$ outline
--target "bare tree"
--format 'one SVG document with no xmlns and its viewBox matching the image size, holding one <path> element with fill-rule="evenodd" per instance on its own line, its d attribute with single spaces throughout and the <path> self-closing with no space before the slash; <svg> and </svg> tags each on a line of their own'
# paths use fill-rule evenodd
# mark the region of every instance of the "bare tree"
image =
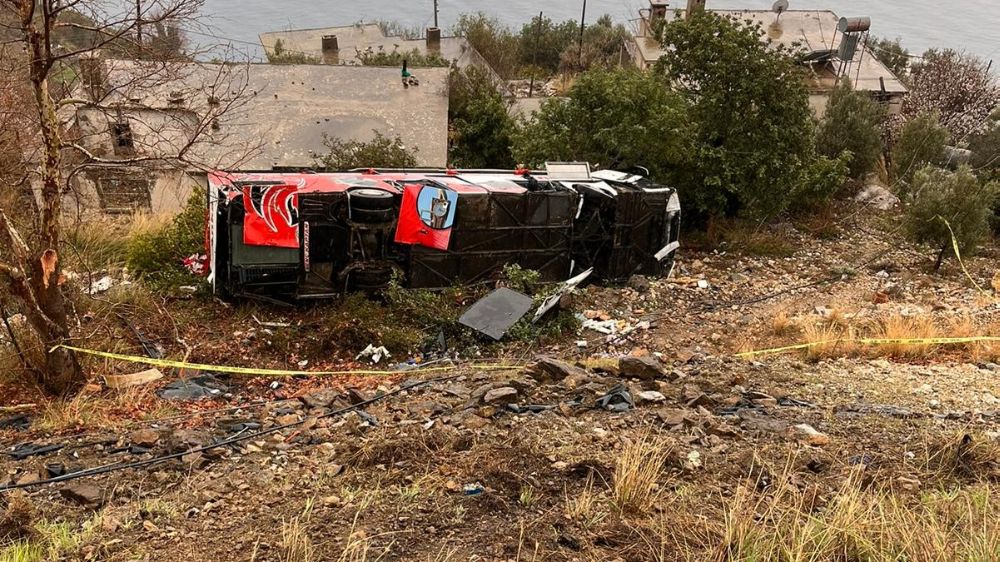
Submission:
<svg viewBox="0 0 1000 562">
<path fill-rule="evenodd" d="M 903 112 L 907 120 L 921 114 L 939 113 L 941 122 L 951 134 L 953 143 L 960 143 L 971 135 L 982 132 L 987 127 L 991 113 L 1000 105 L 1000 83 L 990 71 L 988 64 L 975 56 L 950 50 L 938 51 L 932 50 L 924 54 L 923 61 L 911 67 L 910 92 L 904 104 Z"/>
<path fill-rule="evenodd" d="M 86 377 L 75 354 L 65 347 L 72 341 L 67 301 L 62 288 L 61 252 L 64 223 L 64 196 L 73 192 L 75 177 L 89 169 L 112 166 L 174 166 L 187 169 L 205 169 L 222 165 L 222 159 L 238 160 L 237 150 L 219 141 L 227 134 L 219 128 L 220 117 L 241 105 L 248 82 L 238 77 L 239 65 L 209 65 L 200 71 L 197 64 L 175 62 L 192 57 L 161 51 L 181 48 L 179 31 L 194 20 L 204 0 L 137 0 L 133 6 L 113 0 L 0 0 L 0 39 L 6 47 L 22 53 L 21 84 L 13 84 L 12 92 L 23 86 L 32 102 L 27 129 L 39 148 L 23 175 L 36 187 L 32 220 L 25 221 L 15 209 L 4 209 L 0 198 L 0 281 L 17 303 L 46 350 L 44 367 L 40 368 L 39 383 L 52 394 L 69 394 L 81 387 Z M 112 144 L 125 136 L 135 145 L 128 151 L 101 151 L 102 143 Z M 188 104 L 156 104 L 151 98 L 166 95 L 182 97 L 187 90 Z M 139 124 L 140 133 L 122 131 L 120 126 L 126 115 Z M 137 60 L 115 64 L 100 60 L 101 52 Z M 104 126 L 80 127 L 80 118 L 84 113 Z M 80 75 L 81 81 L 66 83 L 56 77 Z M 165 94 L 172 84 L 178 84 L 178 94 Z M 209 145 L 228 148 L 208 150 Z"/>
</svg>

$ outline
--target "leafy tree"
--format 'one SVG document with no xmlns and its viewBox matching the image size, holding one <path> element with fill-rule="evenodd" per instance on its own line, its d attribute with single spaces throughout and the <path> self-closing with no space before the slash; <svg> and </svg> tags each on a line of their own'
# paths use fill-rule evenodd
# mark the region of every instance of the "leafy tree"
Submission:
<svg viewBox="0 0 1000 562">
<path fill-rule="evenodd" d="M 845 152 L 849 152 L 849 175 L 854 178 L 861 179 L 873 170 L 882 153 L 880 126 L 884 113 L 881 107 L 866 93 L 853 90 L 849 81 L 843 81 L 832 92 L 826 112 L 817 132 L 816 148 L 819 154 L 834 158 Z"/>
<path fill-rule="evenodd" d="M 324 145 L 328 150 L 327 154 L 318 159 L 317 166 L 334 170 L 346 170 L 356 168 L 403 168 L 417 166 L 417 161 L 415 155 L 416 149 L 408 149 L 403 143 L 400 137 L 391 138 L 378 131 L 374 131 L 374 138 L 370 141 L 366 142 L 354 140 L 346 141 L 338 138 L 324 137 Z"/>
<path fill-rule="evenodd" d="M 917 116 L 905 123 L 895 144 L 892 151 L 892 167 L 893 177 L 897 184 L 898 189 L 904 194 L 909 191 L 908 186 L 917 171 L 929 164 L 936 165 L 942 163 L 944 151 L 949 138 L 949 132 L 941 125 L 937 113 L 928 113 Z"/>
<path fill-rule="evenodd" d="M 909 94 L 904 102 L 903 115 L 908 118 L 927 113 L 937 112 L 941 123 L 949 132 L 954 142 L 962 142 L 970 136 L 985 130 L 992 112 L 1000 106 L 1000 85 L 995 74 L 991 74 L 986 63 L 977 57 L 950 50 L 939 51 L 931 50 L 924 54 L 923 61 L 913 66 Z"/>
<path fill-rule="evenodd" d="M 1000 111 L 998 111 L 987 130 L 973 136 L 969 139 L 968 146 L 972 153 L 970 164 L 978 175 L 982 178 L 991 178 L 1000 179 Z"/>
<path fill-rule="evenodd" d="M 539 166 L 547 160 L 586 161 L 604 167 L 624 169 L 634 166 L 646 166 L 655 178 L 665 181 L 673 181 L 690 150 L 686 102 L 678 95 L 671 92 L 662 76 L 635 70 L 617 69 L 613 70 L 592 70 L 580 75 L 566 97 L 546 100 L 534 117 L 514 134 L 514 154 L 519 163 L 529 166 Z"/>
<path fill-rule="evenodd" d="M 797 193 L 794 201 L 790 203 L 789 209 L 796 211 L 812 211 L 828 203 L 843 187 L 849 175 L 852 154 L 848 151 L 844 151 L 835 157 L 819 156 L 813 160 L 807 169 L 800 188 Z"/>
<path fill-rule="evenodd" d="M 903 47 L 899 38 L 894 39 L 882 38 L 869 40 L 868 45 L 879 61 L 880 61 L 899 78 L 905 80 L 908 76 L 910 64 L 910 54 L 908 50 Z"/>
<path fill-rule="evenodd" d="M 474 66 L 463 70 L 453 69 L 450 78 L 449 107 L 449 160 L 454 166 L 472 168 L 513 168 L 514 164 L 511 149 L 515 123 L 508 111 L 508 105 L 498 90 L 497 85 L 485 70 Z"/>
<path fill-rule="evenodd" d="M 509 79 L 516 78 L 520 68 L 520 40 L 512 31 L 498 20 L 480 12 L 473 14 L 461 14 L 452 30 L 454 35 L 465 37 L 469 43 L 502 78 Z"/>
<path fill-rule="evenodd" d="M 690 101 L 694 138 L 692 161 L 693 177 L 685 199 L 708 215 L 739 214 L 755 218 L 770 218 L 786 210 L 804 185 L 806 174 L 814 158 L 814 127 L 805 84 L 789 50 L 770 41 L 760 25 L 705 11 L 689 19 L 677 19 L 662 27 L 660 37 L 665 53 L 657 66 Z"/>
<path fill-rule="evenodd" d="M 610 16 L 604 15 L 593 24 L 587 27 L 584 32 L 583 51 L 583 57 L 580 56 L 580 47 L 578 42 L 572 42 L 562 53 L 560 66 L 562 70 L 567 71 L 576 69 L 607 68 L 619 66 L 623 59 L 627 59 L 624 50 L 626 41 L 631 41 L 631 34 L 625 26 L 620 24 L 615 25 Z"/>
<path fill-rule="evenodd" d="M 556 72 L 559 68 L 562 53 L 578 38 L 579 26 L 574 20 L 568 20 L 556 25 L 550 18 L 535 16 L 531 21 L 523 25 L 519 38 L 521 64 L 542 68 L 551 73 Z"/>
<path fill-rule="evenodd" d="M 943 258 L 953 252 L 953 239 L 962 255 L 971 253 L 989 232 L 989 222 L 1000 186 L 995 182 L 980 182 L 968 166 L 963 166 L 955 173 L 931 166 L 925 166 L 914 175 L 911 196 L 906 212 L 906 224 L 908 232 L 914 241 L 927 243 L 940 250 L 935 268 L 939 269 Z"/>
</svg>

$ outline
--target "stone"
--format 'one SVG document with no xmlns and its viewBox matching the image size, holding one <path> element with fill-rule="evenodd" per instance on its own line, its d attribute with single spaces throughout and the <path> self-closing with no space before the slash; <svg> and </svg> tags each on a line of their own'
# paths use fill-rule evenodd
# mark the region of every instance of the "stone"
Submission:
<svg viewBox="0 0 1000 562">
<path fill-rule="evenodd" d="M 483 397 L 483 401 L 488 404 L 501 404 L 503 405 L 513 403 L 517 400 L 518 392 L 514 387 L 502 387 L 488 391 Z"/>
<path fill-rule="evenodd" d="M 628 287 L 629 287 L 639 293 L 645 293 L 649 291 L 650 287 L 650 282 L 644 275 L 635 274 L 630 277 L 628 281 Z"/>
<path fill-rule="evenodd" d="M 638 403 L 656 403 L 663 402 L 667 399 L 663 394 L 657 391 L 649 390 L 636 393 L 635 396 Z"/>
<path fill-rule="evenodd" d="M 584 372 L 579 374 L 573 374 L 566 377 L 562 380 L 562 386 L 570 390 L 574 390 L 589 383 L 594 381 L 594 378 L 588 373 Z"/>
<path fill-rule="evenodd" d="M 626 356 L 619 359 L 619 366 L 620 376 L 627 378 L 635 378 L 643 380 L 653 380 L 659 378 L 665 378 L 668 374 L 661 362 L 656 358 L 651 356 L 637 357 Z"/>
<path fill-rule="evenodd" d="M 347 398 L 351 405 L 357 405 L 366 402 L 370 399 L 362 390 L 353 387 L 347 389 Z"/>
<path fill-rule="evenodd" d="M 159 533 L 160 531 L 159 527 L 149 520 L 144 520 L 142 524 L 144 530 L 150 533 Z"/>
<path fill-rule="evenodd" d="M 192 452 L 182 455 L 181 459 L 185 466 L 193 469 L 197 469 L 204 465 L 205 461 L 204 455 L 200 452 Z"/>
<path fill-rule="evenodd" d="M 131 434 L 129 439 L 131 444 L 134 445 L 147 448 L 152 448 L 159 442 L 160 436 L 157 431 L 150 429 L 143 429 L 135 431 Z"/>
<path fill-rule="evenodd" d="M 95 485 L 83 482 L 79 482 L 67 486 L 59 490 L 60 495 L 66 499 L 84 507 L 93 508 L 99 507 L 104 501 L 105 495 L 103 490 Z"/>
<path fill-rule="evenodd" d="M 691 407 L 700 406 L 708 406 L 713 403 L 712 399 L 702 392 L 700 388 L 694 384 L 685 384 L 682 389 L 680 400 L 682 402 Z"/>
<path fill-rule="evenodd" d="M 896 478 L 895 482 L 897 486 L 904 490 L 909 491 L 915 491 L 919 490 L 921 485 L 920 480 L 914 477 L 902 476 Z"/>
<path fill-rule="evenodd" d="M 820 432 L 808 424 L 799 424 L 792 427 L 793 435 L 800 441 L 809 445 L 820 447 L 830 444 L 831 438 L 826 434 Z"/>
<path fill-rule="evenodd" d="M 548 357 L 538 357 L 536 362 L 530 369 L 531 373 L 535 375 L 541 380 L 562 380 L 570 376 L 585 376 L 589 374 L 583 369 L 562 361 Z"/>
<path fill-rule="evenodd" d="M 276 425 L 283 426 L 295 423 L 299 421 L 298 415 L 292 414 L 286 414 L 275 418 Z"/>
<path fill-rule="evenodd" d="M 687 418 L 687 413 L 685 410 L 673 408 L 667 408 L 657 411 L 657 416 L 663 424 L 669 427 L 679 426 L 684 424 Z"/>
<path fill-rule="evenodd" d="M 299 399 L 303 404 L 309 408 L 325 408 L 330 406 L 335 400 L 339 398 L 339 392 L 331 389 L 325 389 L 317 392 L 299 397 Z"/>
</svg>

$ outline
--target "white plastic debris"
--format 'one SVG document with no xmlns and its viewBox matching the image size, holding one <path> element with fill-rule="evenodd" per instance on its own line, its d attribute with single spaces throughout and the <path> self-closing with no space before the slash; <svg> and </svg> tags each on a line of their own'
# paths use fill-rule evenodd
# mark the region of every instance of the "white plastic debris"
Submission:
<svg viewBox="0 0 1000 562">
<path fill-rule="evenodd" d="M 91 283 L 88 293 L 92 295 L 107 292 L 114 284 L 114 280 L 109 276 L 105 276 Z"/>
<path fill-rule="evenodd" d="M 701 456 L 700 452 L 696 450 L 691 450 L 687 455 L 685 464 L 687 468 L 692 469 L 696 469 L 702 466 Z"/>
<path fill-rule="evenodd" d="M 356 356 L 355 360 L 359 360 L 363 358 L 369 358 L 373 364 L 379 363 L 382 359 L 391 357 L 389 350 L 383 346 L 376 347 L 372 344 L 369 344 L 365 349 Z"/>
<path fill-rule="evenodd" d="M 700 279 L 697 281 L 697 285 L 699 289 L 707 289 L 711 287 L 710 282 L 704 279 Z"/>
</svg>

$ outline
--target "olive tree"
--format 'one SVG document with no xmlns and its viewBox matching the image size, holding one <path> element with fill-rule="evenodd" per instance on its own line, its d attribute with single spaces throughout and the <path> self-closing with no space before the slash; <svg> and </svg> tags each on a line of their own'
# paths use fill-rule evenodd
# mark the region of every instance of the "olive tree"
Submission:
<svg viewBox="0 0 1000 562">
<path fill-rule="evenodd" d="M 849 81 L 843 81 L 833 91 L 825 114 L 817 132 L 816 148 L 820 154 L 829 157 L 836 157 L 845 152 L 849 153 L 849 173 L 852 178 L 862 179 L 873 170 L 882 153 L 880 126 L 884 113 L 880 106 L 866 93 L 853 90 Z"/>
<path fill-rule="evenodd" d="M 657 66 L 690 103 L 690 123 L 694 137 L 691 164 L 693 175 L 685 195 L 687 200 L 709 215 L 737 214 L 762 219 L 773 217 L 790 207 L 804 184 L 815 159 L 813 117 L 809 106 L 806 86 L 790 50 L 772 43 L 760 25 L 705 11 L 688 19 L 675 19 L 661 28 L 660 39 L 665 51 Z"/>
</svg>

